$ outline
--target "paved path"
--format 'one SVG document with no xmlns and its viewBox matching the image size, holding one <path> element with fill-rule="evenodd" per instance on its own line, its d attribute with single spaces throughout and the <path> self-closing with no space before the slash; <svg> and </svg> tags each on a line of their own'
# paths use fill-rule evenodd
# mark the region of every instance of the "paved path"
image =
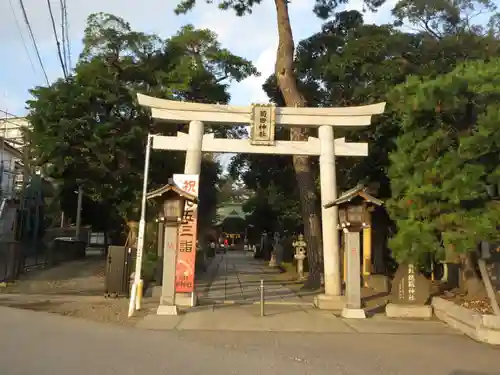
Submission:
<svg viewBox="0 0 500 375">
<path fill-rule="evenodd" d="M 437 320 L 423 321 L 390 319 L 382 314 L 364 320 L 346 319 L 336 316 L 331 312 L 317 309 L 312 307 L 291 305 L 266 305 L 264 317 L 260 315 L 260 305 L 249 305 L 229 304 L 216 306 L 202 306 L 190 309 L 186 313 L 176 316 L 156 316 L 156 309 L 152 309 L 148 315 L 138 321 L 137 327 L 141 329 L 190 331 L 197 330 L 228 332 L 232 331 L 249 332 L 247 331 L 278 332 L 330 333 L 347 334 L 384 334 L 399 335 L 412 334 L 419 335 L 426 334 L 452 336 L 461 334 L 459 332 L 447 327 L 443 322 Z"/>
<path fill-rule="evenodd" d="M 264 280 L 265 290 L 265 297 L 267 302 L 285 302 L 297 304 L 312 304 L 312 296 L 305 293 L 298 294 L 289 287 L 291 283 L 290 281 L 282 281 L 276 280 L 279 271 L 268 266 L 266 262 L 253 258 L 253 254 L 250 252 L 231 250 L 224 254 L 217 254 L 215 259 L 212 262 L 210 268 L 207 272 L 212 277 L 197 284 L 198 297 L 206 302 L 227 303 L 252 303 L 260 301 L 260 280 Z"/>
<path fill-rule="evenodd" d="M 476 343 L 462 336 L 448 335 L 326 334 L 269 333 L 265 332 L 228 332 L 178 331 L 149 331 L 103 324 L 62 316 L 0 307 L 0 330 L 2 337 L 0 344 L 0 374 L 5 375 L 86 375 L 90 374 L 109 375 L 165 374 L 202 375 L 272 375 L 280 373 L 291 375 L 423 375 L 492 375 L 500 373 L 499 350 Z"/>
</svg>

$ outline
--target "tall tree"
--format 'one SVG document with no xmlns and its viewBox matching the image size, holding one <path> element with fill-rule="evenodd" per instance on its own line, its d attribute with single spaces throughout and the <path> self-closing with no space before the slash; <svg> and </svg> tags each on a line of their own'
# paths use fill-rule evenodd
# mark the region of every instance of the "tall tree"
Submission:
<svg viewBox="0 0 500 375">
<path fill-rule="evenodd" d="M 397 149 L 390 154 L 391 164 L 389 171 L 393 197 L 388 203 L 392 217 L 397 223 L 398 230 L 391 242 L 391 248 L 397 260 L 422 265 L 426 263 L 429 254 L 438 259 L 444 259 L 448 256 L 460 256 L 470 272 L 474 273 L 468 256 L 478 245 L 480 241 L 497 242 L 500 238 L 498 228 L 500 224 L 500 204 L 492 199 L 488 187 L 500 184 L 500 171 L 498 155 L 500 155 L 500 134 L 497 129 L 500 116 L 498 101 L 500 94 L 500 59 L 493 59 L 487 63 L 480 61 L 465 63 L 446 75 L 425 79 L 412 77 L 404 84 L 397 87 L 392 94 L 394 106 L 402 113 L 401 133 L 397 140 Z M 476 278 L 469 276 L 468 293 L 477 293 Z"/>
<path fill-rule="evenodd" d="M 435 77 L 452 70 L 463 61 L 489 59 L 498 55 L 500 44 L 494 33 L 475 28 L 455 30 L 456 34 L 444 35 L 439 39 L 425 30 L 410 33 L 401 31 L 392 25 L 370 25 L 364 23 L 362 15 L 354 10 L 338 13 L 322 27 L 321 31 L 300 42 L 297 47 L 295 66 L 299 86 L 309 105 L 322 106 L 357 105 L 386 100 L 386 95 L 397 85 L 403 83 L 408 75 Z M 377 117 L 371 127 L 345 134 L 349 140 L 369 141 L 370 158 L 338 158 L 337 168 L 339 189 L 345 190 L 360 182 L 379 188 L 378 195 L 387 200 L 391 195 L 389 179 L 387 172 L 390 162 L 388 156 L 395 146 L 395 140 L 400 131 L 401 114 L 389 105 L 385 115 Z M 296 192 L 290 192 L 290 179 L 285 176 L 291 161 L 284 167 L 281 156 L 273 159 L 260 155 L 240 155 L 234 159 L 234 171 L 252 186 L 261 181 L 268 181 L 268 176 L 279 176 L 267 193 L 264 185 L 256 196 L 265 204 L 276 189 L 290 204 L 286 206 L 293 210 L 293 204 L 299 198 Z M 275 103 L 282 106 L 284 101 L 273 74 L 266 82 L 264 89 Z M 278 139 L 283 139 L 282 129 L 278 129 Z M 466 18 L 468 13 L 460 16 Z"/>
<path fill-rule="evenodd" d="M 305 234 L 310 247 L 309 258 L 309 271 L 308 286 L 317 288 L 320 284 L 320 276 L 322 259 L 321 232 L 321 224 L 319 212 L 320 203 L 316 192 L 314 175 L 311 166 L 311 161 L 309 157 L 299 156 L 293 156 L 293 164 L 300 194 L 300 198 Z M 304 107 L 307 103 L 297 84 L 297 80 L 294 68 L 294 61 L 295 47 L 289 15 L 288 0 L 274 0 L 276 11 L 279 38 L 276 58 L 275 73 L 280 91 L 286 106 L 295 107 Z M 253 7 L 261 3 L 261 0 L 221 0 L 218 7 L 223 10 L 232 9 L 238 17 L 250 13 Z M 349 1 L 315 0 L 313 10 L 320 18 L 327 18 L 331 16 L 338 5 L 347 3 Z M 307 140 L 310 131 L 303 128 L 295 128 L 290 131 L 290 139 L 296 141 Z M 185 13 L 196 5 L 196 0 L 183 0 L 176 9 L 176 13 Z M 384 0 L 363 0 L 369 9 L 373 10 L 383 4 Z M 207 4 L 213 1 L 206 0 Z"/>
<path fill-rule="evenodd" d="M 126 21 L 112 15 L 99 13 L 90 16 L 83 40 L 84 48 L 73 75 L 66 80 L 60 80 L 48 87 L 38 87 L 32 90 L 33 100 L 28 102 L 29 118 L 33 127 L 29 134 L 32 153 L 39 165 L 54 179 L 63 181 L 72 189 L 75 184 L 81 185 L 90 200 L 101 205 L 102 217 L 115 217 L 121 221 L 137 217 L 142 183 L 145 140 L 148 132 L 171 134 L 183 129 L 181 125 L 170 127 L 160 124 L 153 124 L 149 113 L 139 106 L 135 98 L 137 92 L 178 100 L 195 100 L 206 102 L 226 102 L 230 99 L 227 89 L 230 80 L 240 80 L 256 72 L 252 64 L 222 48 L 213 33 L 207 30 L 198 30 L 186 25 L 175 35 L 167 40 L 132 30 Z M 162 154 L 152 153 L 150 186 L 154 187 L 165 183 L 171 174 L 182 170 L 183 157 L 177 153 Z M 207 186 L 200 189 L 204 203 L 199 209 L 207 213 L 215 208 L 215 183 L 220 169 L 215 161 L 207 159 L 199 182 Z M 201 63 L 192 65 L 192 59 L 196 59 Z"/>
</svg>

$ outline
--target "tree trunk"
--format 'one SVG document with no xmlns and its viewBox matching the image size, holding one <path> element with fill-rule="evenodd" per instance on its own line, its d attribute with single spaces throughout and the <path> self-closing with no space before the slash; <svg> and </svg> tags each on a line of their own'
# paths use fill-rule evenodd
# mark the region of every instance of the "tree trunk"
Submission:
<svg viewBox="0 0 500 375">
<path fill-rule="evenodd" d="M 300 194 L 301 208 L 304 226 L 304 233 L 308 246 L 309 277 L 306 285 L 311 288 L 318 288 L 321 282 L 320 278 L 322 258 L 321 224 L 318 211 L 319 202 L 315 187 L 310 158 L 303 156 L 293 156 L 293 163 Z M 294 41 L 290 23 L 287 0 L 275 0 L 279 39 L 275 69 L 275 73 L 279 87 L 287 107 L 304 107 L 306 103 L 298 88 L 295 73 L 293 69 L 294 49 Z M 297 128 L 292 128 L 290 136 L 291 141 L 307 141 L 309 133 L 307 129 Z"/>
<path fill-rule="evenodd" d="M 486 289 L 481 278 L 476 269 L 477 267 L 477 257 L 476 253 L 471 251 L 461 257 L 462 263 L 461 265 L 462 271 L 461 279 L 462 283 L 461 290 L 466 293 L 466 299 L 482 299 L 487 297 Z"/>
</svg>

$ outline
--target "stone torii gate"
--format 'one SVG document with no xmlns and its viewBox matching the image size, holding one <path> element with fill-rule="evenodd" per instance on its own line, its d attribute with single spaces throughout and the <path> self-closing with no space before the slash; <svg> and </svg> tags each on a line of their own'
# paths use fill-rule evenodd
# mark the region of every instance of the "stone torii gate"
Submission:
<svg viewBox="0 0 500 375">
<path fill-rule="evenodd" d="M 337 190 L 335 156 L 368 156 L 368 144 L 347 142 L 342 138 L 334 139 L 334 128 L 356 128 L 370 125 L 372 115 L 382 114 L 386 103 L 381 103 L 363 106 L 339 108 L 310 108 L 276 107 L 269 105 L 238 106 L 172 101 L 137 94 L 139 104 L 151 108 L 153 118 L 174 123 L 189 123 L 189 134 L 178 132 L 176 136 L 153 136 L 152 145 L 153 149 L 186 151 L 185 174 L 200 174 L 202 152 L 275 154 L 288 155 L 319 156 L 320 174 L 325 294 L 317 297 L 315 303 L 319 308 L 338 309 L 343 307 L 343 300 L 341 296 L 340 257 L 337 227 L 338 214 L 336 209 L 325 209 L 324 205 L 337 199 Z M 217 123 L 221 125 L 251 124 L 251 139 L 215 139 L 214 134 L 204 134 L 204 123 Z M 291 127 L 318 127 L 318 138 L 311 137 L 306 141 L 274 141 L 275 129 L 276 125 Z M 175 298 L 181 305 L 183 298 Z"/>
</svg>

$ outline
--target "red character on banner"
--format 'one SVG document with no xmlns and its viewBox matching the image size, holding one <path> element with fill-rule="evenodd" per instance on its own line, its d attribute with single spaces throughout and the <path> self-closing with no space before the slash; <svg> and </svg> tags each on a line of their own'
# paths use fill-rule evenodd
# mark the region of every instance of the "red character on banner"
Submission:
<svg viewBox="0 0 500 375">
<path fill-rule="evenodd" d="M 196 181 L 192 180 L 185 180 L 183 184 L 183 190 L 188 193 L 193 194 L 197 193 L 196 192 L 195 190 L 196 188 Z"/>
</svg>

